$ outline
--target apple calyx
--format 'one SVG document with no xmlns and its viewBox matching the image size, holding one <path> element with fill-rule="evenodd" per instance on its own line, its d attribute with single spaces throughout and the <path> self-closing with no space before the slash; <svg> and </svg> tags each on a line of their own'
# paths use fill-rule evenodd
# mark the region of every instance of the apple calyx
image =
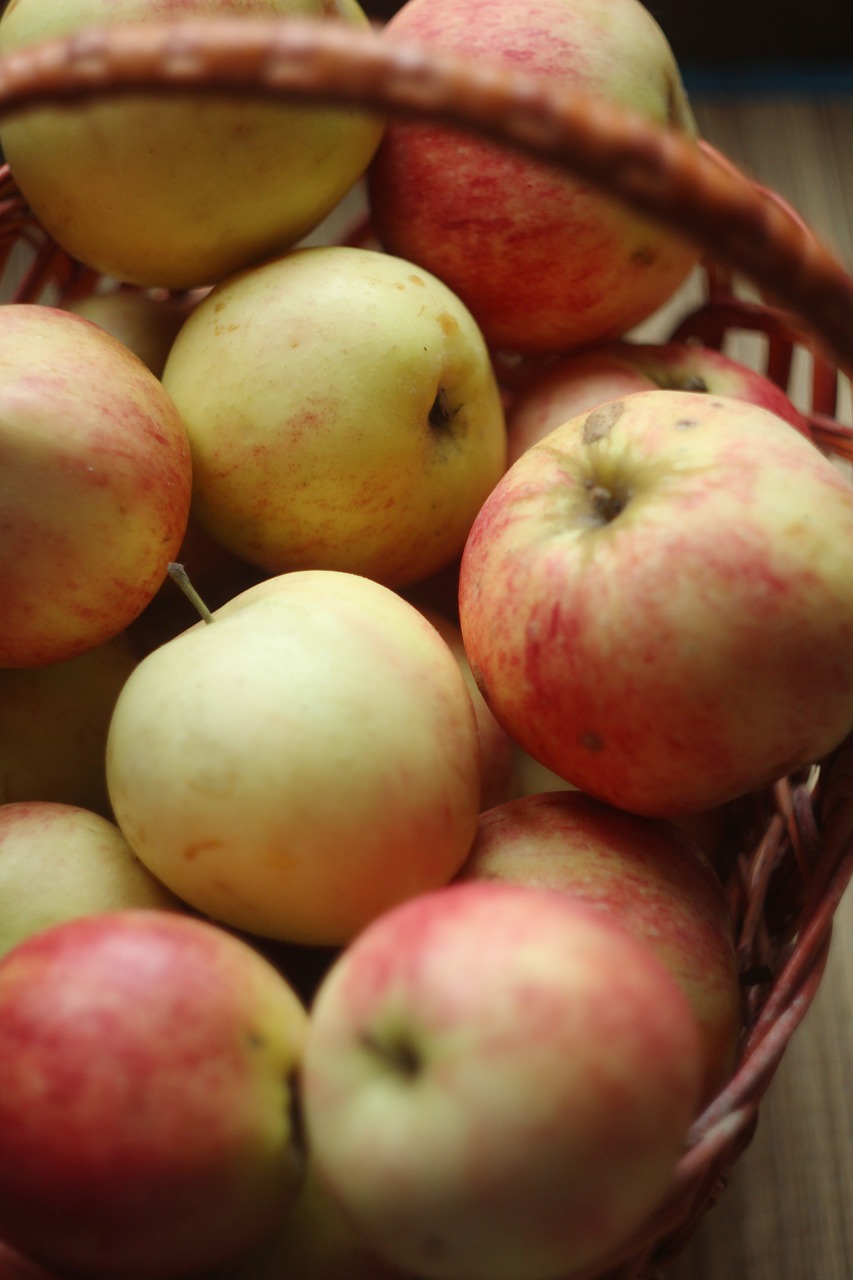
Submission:
<svg viewBox="0 0 853 1280">
<path fill-rule="evenodd" d="M 609 524 L 625 509 L 630 497 L 630 493 L 599 483 L 592 477 L 583 483 L 589 498 L 590 507 L 595 523 L 602 526 Z"/>
<path fill-rule="evenodd" d="M 215 621 L 213 615 L 193 585 L 186 570 L 184 565 L 176 562 L 170 562 L 167 566 L 168 576 L 174 581 L 197 611 L 204 622 L 209 625 Z"/>
<path fill-rule="evenodd" d="M 452 434 L 451 425 L 461 406 L 452 409 L 448 395 L 444 387 L 439 387 L 428 415 L 428 421 L 431 428 L 438 432 Z"/>
<path fill-rule="evenodd" d="M 398 1035 L 384 1040 L 371 1031 L 366 1031 L 359 1037 L 363 1047 L 393 1071 L 408 1080 L 413 1080 L 421 1074 L 424 1064 L 423 1058 L 409 1037 Z"/>
</svg>

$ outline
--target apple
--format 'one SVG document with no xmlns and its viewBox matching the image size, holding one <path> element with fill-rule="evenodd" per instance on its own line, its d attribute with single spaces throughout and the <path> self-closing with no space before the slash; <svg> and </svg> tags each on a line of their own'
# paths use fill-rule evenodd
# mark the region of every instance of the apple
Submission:
<svg viewBox="0 0 853 1280">
<path fill-rule="evenodd" d="M 464 300 L 493 348 L 528 353 L 562 352 L 621 335 L 657 310 L 684 281 L 698 260 L 697 249 L 578 179 L 498 143 L 434 121 L 414 121 L 392 118 L 368 172 L 368 192 L 373 224 L 383 247 L 432 271 Z M 554 79 L 692 137 L 696 128 L 673 53 L 659 25 L 639 0 L 534 0 L 521 6 L 512 0 L 407 0 L 384 27 L 382 38 L 392 44 L 412 44 Z"/>
<path fill-rule="evenodd" d="M 106 911 L 135 908 L 182 911 L 183 905 L 138 861 L 116 825 L 103 816 L 75 805 L 42 801 L 0 804 L 0 954 L 8 951 L 25 938 L 63 920 Z"/>
<path fill-rule="evenodd" d="M 250 95 L 224 96 L 197 94 L 124 95 L 101 103 L 63 104 L 26 112 L 3 122 L 0 143 L 19 187 L 43 226 L 66 251 L 104 275 L 135 284 L 182 289 L 203 286 L 299 241 L 326 217 L 363 173 L 381 137 L 382 121 L 371 113 L 309 104 L 265 102 Z M 0 18 L 0 55 L 97 27 L 235 15 L 302 18 L 331 21 L 362 31 L 369 23 L 357 0 L 103 0 L 16 0 Z"/>
<path fill-rule="evenodd" d="M 457 878 L 460 882 L 497 880 L 555 889 L 606 912 L 616 922 L 651 948 L 682 988 L 698 1021 L 705 1069 L 700 1103 L 708 1102 L 731 1076 L 740 1043 L 744 1013 L 734 942 L 733 925 L 723 885 L 704 853 L 673 822 L 624 813 L 576 791 L 525 796 L 499 805 L 482 814 L 472 851 Z"/>
<path fill-rule="evenodd" d="M 480 747 L 481 773 L 481 809 L 487 809 L 508 798 L 513 775 L 514 757 L 514 744 L 495 718 L 478 688 L 465 652 L 461 631 L 456 621 L 431 608 L 420 606 L 420 611 L 435 628 L 450 649 L 459 665 L 474 706 Z"/>
<path fill-rule="evenodd" d="M 467 542 L 460 571 L 460 621 L 470 665 L 495 716 L 525 751 L 580 789 L 623 809 L 662 817 L 707 811 L 822 758 L 853 726 L 853 571 L 853 489 L 837 468 L 791 425 L 763 408 L 725 396 L 650 389 L 607 403 L 557 428 L 517 460 L 483 505 Z"/>
<path fill-rule="evenodd" d="M 693 391 L 739 398 L 769 409 L 802 431 L 807 431 L 804 416 L 782 389 L 765 376 L 717 350 L 686 342 L 650 343 L 618 340 L 562 357 L 528 377 L 516 394 L 511 394 L 507 416 L 508 442 L 508 463 L 514 462 L 526 449 L 556 427 L 603 402 L 619 398 L 634 391 L 658 388 Z"/>
<path fill-rule="evenodd" d="M 349 1222 L 319 1176 L 309 1151 L 306 1161 L 305 1173 L 296 1200 L 270 1235 L 235 1262 L 205 1273 L 201 1280 L 414 1280 L 410 1273 L 404 1273 L 376 1254 Z"/>
<path fill-rule="evenodd" d="M 199 623 L 142 659 L 118 698 L 106 744 L 108 790 L 116 820 L 137 856 L 183 900 L 221 922 L 249 932 L 299 944 L 342 945 L 376 915 L 406 898 L 449 881 L 466 858 L 475 834 L 480 798 L 479 740 L 473 706 L 456 659 L 431 624 L 409 603 L 371 579 L 329 570 L 303 570 L 264 580 L 213 612 L 211 624 Z"/>
<path fill-rule="evenodd" d="M 126 632 L 66 661 L 28 668 L 0 668 L 0 802 L 43 800 L 76 805 L 110 816 L 105 777 L 105 753 L 108 727 L 117 696 L 138 660 Z"/>
<path fill-rule="evenodd" d="M 64 921 L 27 938 L 0 960 L 0 1234 L 10 1246 L 62 1272 L 149 1280 L 189 1275 L 243 1251 L 272 1228 L 298 1191 L 304 1161 L 293 1118 L 294 1084 L 303 1050 L 308 1015 L 283 978 L 249 946 L 209 922 L 172 912 L 123 909 Z"/>
<path fill-rule="evenodd" d="M 684 994 L 651 950 L 595 909 L 550 889 L 483 881 L 458 884 L 425 894 L 384 914 L 349 945 L 323 983 L 312 1008 L 303 1064 L 303 1106 L 309 1147 L 330 1192 L 371 1247 L 394 1264 L 430 1280 L 547 1280 L 606 1258 L 640 1225 L 668 1190 L 698 1098 L 702 1070 L 697 1026 Z"/>
<path fill-rule="evenodd" d="M 360 573 L 396 587 L 429 576 L 459 554 L 476 511 L 505 468 L 506 439 L 503 409 L 487 349 L 468 311 L 441 282 L 406 262 L 372 249 L 316 246 L 297 250 L 224 281 L 195 309 L 175 341 L 162 378 L 184 420 L 191 443 L 194 467 L 193 511 L 200 524 L 234 553 L 272 573 L 293 569 L 325 568 Z"/>
<path fill-rule="evenodd" d="M 103 291 L 99 291 L 66 304 L 65 309 L 95 323 L 129 347 L 156 376 L 160 376 L 173 341 L 185 319 L 200 298 L 194 293 L 183 295 L 159 295 L 133 288 L 113 288 Z"/>
<path fill-rule="evenodd" d="M 178 550 L 187 525 L 191 493 L 191 457 L 186 432 L 177 411 L 158 379 L 121 342 L 85 319 L 53 307 L 12 303 L 0 306 L 0 452 L 3 458 L 4 496 L 0 574 L 3 584 L 3 625 L 0 637 L 0 667 L 30 667 L 67 660 L 120 634 L 153 598 Z"/>
</svg>

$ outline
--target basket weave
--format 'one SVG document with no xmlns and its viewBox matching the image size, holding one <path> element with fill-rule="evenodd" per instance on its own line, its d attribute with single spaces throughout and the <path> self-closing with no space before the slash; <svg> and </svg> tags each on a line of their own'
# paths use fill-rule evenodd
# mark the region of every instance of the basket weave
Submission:
<svg viewBox="0 0 853 1280">
<path fill-rule="evenodd" d="M 779 196 L 750 180 L 714 149 L 677 136 L 613 106 L 512 71 L 382 41 L 378 32 L 340 29 L 332 22 L 240 18 L 195 20 L 154 26 L 114 27 L 0 59 L 0 118 L 18 109 L 131 90 L 149 93 L 197 91 L 311 98 L 442 120 L 482 132 L 563 167 L 695 240 L 705 256 L 706 300 L 681 321 L 671 336 L 719 347 L 732 330 L 756 330 L 767 337 L 764 373 L 787 389 L 796 351 L 806 351 L 813 371 L 805 422 L 815 444 L 826 453 L 853 462 L 853 429 L 836 420 L 839 377 L 853 377 L 853 280 Z M 826 964 L 834 912 L 853 872 L 853 737 L 814 768 L 730 805 L 729 865 L 722 869 L 735 926 L 746 1013 L 740 1062 L 732 1080 L 694 1123 L 669 1196 L 608 1271 L 596 1271 L 595 1280 L 651 1280 L 686 1243 L 754 1133 L 759 1107 L 786 1047 L 816 994 Z M 55 246 L 28 209 L 7 169 L 0 171 L 0 270 L 21 241 L 30 246 L 30 264 L 13 289 L 15 301 L 38 301 L 49 291 L 66 301 L 92 291 L 98 278 Z M 0 1250 L 0 1279 L 47 1275 Z M 748 301 L 738 287 L 742 277 L 758 290 Z"/>
</svg>

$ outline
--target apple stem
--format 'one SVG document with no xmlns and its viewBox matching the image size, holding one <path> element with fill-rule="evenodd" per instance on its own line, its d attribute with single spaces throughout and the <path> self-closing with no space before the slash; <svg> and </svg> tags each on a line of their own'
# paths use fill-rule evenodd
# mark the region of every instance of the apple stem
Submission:
<svg viewBox="0 0 853 1280">
<path fill-rule="evenodd" d="M 176 562 L 170 562 L 168 566 L 168 574 L 179 587 L 187 598 L 193 605 L 205 623 L 209 624 L 214 622 L 213 615 L 191 582 L 184 565 Z"/>
</svg>

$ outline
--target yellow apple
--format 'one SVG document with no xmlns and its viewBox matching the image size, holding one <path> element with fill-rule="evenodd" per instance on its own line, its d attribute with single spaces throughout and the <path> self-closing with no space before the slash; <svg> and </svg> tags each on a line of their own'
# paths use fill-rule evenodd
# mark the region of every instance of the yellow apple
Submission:
<svg viewBox="0 0 853 1280">
<path fill-rule="evenodd" d="M 181 910 L 184 906 L 140 863 L 114 822 L 78 806 L 48 802 L 20 802 L 0 805 L 0 952 L 6 952 L 26 937 L 63 920 L 104 911 L 133 908 Z"/>
<path fill-rule="evenodd" d="M 196 308 L 176 339 L 162 378 L 185 423 L 194 457 L 193 511 L 200 524 L 234 553 L 272 573 L 301 568 L 329 568 L 367 575 L 395 587 L 428 577 L 459 554 L 475 514 L 505 468 L 506 436 L 502 405 L 485 342 L 466 308 L 442 282 L 404 261 L 372 250 L 334 246 L 299 249 L 219 284 Z"/>
<path fill-rule="evenodd" d="M 129 96 L 82 106 L 67 104 L 23 113 L 3 123 L 0 141 L 18 184 L 42 223 L 64 249 L 103 274 L 127 282 L 181 289 L 207 284 L 302 239 L 328 214 L 362 175 L 379 142 L 383 126 L 377 117 L 350 109 L 267 102 L 248 96 L 192 95 Z M 0 53 L 7 54 L 43 41 L 107 25 L 177 21 L 183 18 L 227 16 L 293 16 L 365 28 L 369 22 L 356 0 L 74 0 L 15 0 L 0 19 Z"/>
<path fill-rule="evenodd" d="M 261 582 L 213 612 L 213 621 L 193 627 L 144 657 L 121 691 L 110 727 L 107 749 L 108 789 L 116 820 L 139 858 L 182 899 L 218 920 L 249 932 L 295 942 L 329 944 L 344 943 L 377 914 L 420 891 L 447 882 L 462 865 L 475 835 L 480 793 L 479 743 L 474 709 L 456 660 L 438 633 L 416 609 L 389 589 L 358 575 L 319 570 L 289 573 Z"/>
</svg>

